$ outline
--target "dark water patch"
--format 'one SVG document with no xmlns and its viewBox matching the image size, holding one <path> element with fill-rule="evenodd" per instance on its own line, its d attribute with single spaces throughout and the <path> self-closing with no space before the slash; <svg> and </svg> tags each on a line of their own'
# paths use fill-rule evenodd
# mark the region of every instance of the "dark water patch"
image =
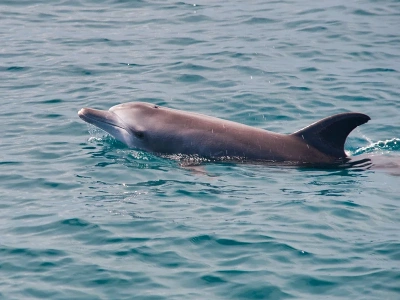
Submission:
<svg viewBox="0 0 400 300">
<path fill-rule="evenodd" d="M 15 166 L 22 165 L 22 162 L 18 161 L 0 161 L 0 165 L 9 166 Z"/>
<path fill-rule="evenodd" d="M 300 71 L 303 72 L 316 72 L 320 71 L 318 68 L 314 67 L 309 67 L 305 68 L 300 68 Z"/>
<path fill-rule="evenodd" d="M 326 37 L 328 39 L 341 39 L 343 41 L 351 41 L 347 38 L 349 37 L 347 37 L 342 34 L 339 34 L 336 33 L 332 34 L 327 34 Z"/>
<path fill-rule="evenodd" d="M 220 194 L 221 192 L 221 191 L 214 189 L 206 189 L 202 191 L 191 191 L 179 189 L 175 191 L 178 195 L 181 195 L 189 197 L 201 196 L 205 197 L 211 193 L 212 194 Z"/>
<path fill-rule="evenodd" d="M 212 67 L 205 66 L 203 65 L 191 63 L 185 63 L 179 62 L 181 63 L 177 63 L 170 67 L 168 67 L 168 69 L 173 70 L 181 70 L 200 71 L 217 71 L 217 69 Z"/>
<path fill-rule="evenodd" d="M 222 278 L 218 276 L 212 275 L 204 275 L 199 278 L 204 281 L 208 284 L 214 285 L 217 284 L 226 283 L 227 281 Z"/>
<path fill-rule="evenodd" d="M 48 223 L 44 224 L 27 226 L 17 226 L 11 229 L 13 233 L 21 235 L 36 235 L 34 236 L 50 235 L 56 233 L 59 235 L 64 235 L 71 236 L 75 239 L 80 239 L 88 243 L 92 243 L 96 241 L 101 242 L 103 236 L 108 235 L 108 231 L 102 229 L 97 225 L 86 221 L 82 219 L 74 218 L 72 219 L 67 219 Z"/>
<path fill-rule="evenodd" d="M 260 17 L 253 17 L 249 19 L 243 22 L 243 23 L 252 25 L 261 24 L 267 24 L 276 23 L 277 21 L 278 20 L 268 18 Z"/>
<path fill-rule="evenodd" d="M 327 30 L 327 27 L 323 26 L 310 26 L 312 27 L 301 28 L 303 29 L 298 29 L 298 31 L 309 32 L 322 32 Z"/>
<path fill-rule="evenodd" d="M 336 86 L 336 81 L 338 81 L 337 75 L 333 74 L 326 74 L 328 75 L 321 78 L 322 81 L 331 82 L 335 83 Z M 332 89 L 343 90 L 343 88 L 341 87 L 337 88 L 339 87 L 335 87 Z"/>
<path fill-rule="evenodd" d="M 48 104 L 52 105 L 59 104 L 64 102 L 64 100 L 55 98 L 56 99 L 50 99 L 38 101 L 32 101 L 29 103 L 36 104 Z"/>
<path fill-rule="evenodd" d="M 28 6 L 36 4 L 46 3 L 46 1 L 44 0 L 34 0 L 36 1 L 22 0 L 17 2 L 13 1 L 5 0 L 0 4 L 4 5 L 8 5 L 12 7 L 24 6 Z M 15 14 L 16 13 L 12 14 L 15 15 Z"/>
<path fill-rule="evenodd" d="M 143 0 L 137 0 L 133 1 L 129 0 L 111 0 L 107 2 L 109 2 L 112 4 L 116 4 L 120 5 L 117 7 L 135 8 L 139 8 L 146 7 L 148 4 L 148 2 Z"/>
<path fill-rule="evenodd" d="M 147 238 L 141 237 L 143 238 L 135 237 L 111 237 L 103 239 L 105 240 L 103 241 L 108 244 L 140 244 L 146 242 L 150 240 L 150 238 L 145 237 Z"/>
<path fill-rule="evenodd" d="M 357 220 L 366 221 L 370 220 L 369 216 L 359 211 L 357 211 L 350 209 L 343 208 L 340 208 L 336 209 L 332 209 L 331 213 L 336 216 L 344 219 L 353 220 Z M 340 196 L 341 194 L 337 195 Z"/>
<path fill-rule="evenodd" d="M 200 244 L 207 243 L 207 245 L 210 241 L 214 240 L 214 238 L 208 235 L 198 235 L 200 236 L 195 236 L 191 238 L 190 237 L 190 242 L 194 243 L 195 244 Z"/>
<path fill-rule="evenodd" d="M 59 20 L 58 23 L 63 24 L 69 24 L 71 27 L 77 29 L 75 30 L 80 30 L 81 28 L 85 29 L 89 28 L 96 29 L 103 29 L 110 28 L 116 22 L 105 22 L 96 20 L 78 19 L 73 19 L 75 20 L 70 20 L 66 21 L 62 20 Z"/>
<path fill-rule="evenodd" d="M 330 26 L 327 27 L 337 26 L 341 26 L 345 24 L 345 23 L 339 20 L 328 20 L 323 23 Z"/>
<path fill-rule="evenodd" d="M 164 268 L 170 268 L 172 269 L 182 267 L 186 265 L 187 265 L 187 259 L 178 253 L 174 251 L 164 251 L 164 252 L 153 254 L 151 260 L 153 263 L 157 263 L 160 266 Z"/>
<path fill-rule="evenodd" d="M 97 87 L 86 86 L 80 87 L 78 85 L 74 88 L 65 92 L 67 95 L 76 94 L 80 95 L 76 97 L 79 99 L 83 99 L 87 101 L 87 93 L 92 93 L 97 92 L 102 90 L 100 85 Z M 80 75 L 89 76 L 91 75 L 85 74 L 79 74 Z M 71 74 L 69 75 L 65 74 L 66 77 L 71 76 Z M 72 74 L 74 76 L 78 74 L 73 74 Z"/>
<path fill-rule="evenodd" d="M 131 42 L 133 41 L 123 40 L 113 40 L 105 38 L 101 38 L 103 39 L 95 39 L 85 40 L 80 42 L 81 46 L 82 46 L 86 44 L 88 45 L 103 44 L 103 43 L 109 46 L 113 47 L 126 46 L 130 46 L 135 45 Z"/>
<path fill-rule="evenodd" d="M 371 35 L 371 31 L 367 30 L 359 30 L 356 32 L 357 36 L 369 36 Z M 362 45 L 363 47 L 368 48 L 372 48 L 372 45 Z"/>
<path fill-rule="evenodd" d="M 194 9 L 201 9 L 205 7 L 204 5 L 195 3 L 179 1 L 175 2 L 174 3 L 174 7 L 178 7 L 180 6 L 184 8 L 189 10 L 190 12 Z"/>
<path fill-rule="evenodd" d="M 363 96 L 359 96 L 353 95 L 355 96 L 347 95 L 337 95 L 339 96 L 335 96 L 334 98 L 339 100 L 346 101 L 364 102 L 370 102 L 375 100 L 369 97 Z"/>
<path fill-rule="evenodd" d="M 227 292 L 223 294 L 224 297 L 227 296 L 231 299 L 290 299 L 294 297 L 289 294 L 285 292 L 280 288 L 272 283 L 266 282 L 266 278 L 265 281 L 259 280 L 247 284 L 243 284 L 238 282 L 231 283 L 229 288 Z M 259 275 L 260 277 L 262 278 L 264 277 Z"/>
<path fill-rule="evenodd" d="M 323 12 L 326 10 L 322 8 L 312 8 L 314 9 L 310 9 L 302 10 L 296 13 L 298 15 L 302 15 L 313 14 Z"/>
<path fill-rule="evenodd" d="M 303 86 L 290 86 L 286 88 L 288 89 L 302 91 L 311 91 L 311 88 Z"/>
<path fill-rule="evenodd" d="M 45 13 L 41 12 L 37 14 L 37 17 L 40 19 L 56 19 L 54 18 L 59 17 L 55 14 L 49 13 Z"/>
<path fill-rule="evenodd" d="M 169 39 L 163 42 L 163 43 L 171 45 L 176 45 L 185 46 L 197 44 L 204 42 L 202 41 L 191 38 L 186 38 L 183 37 L 179 38 Z"/>
<path fill-rule="evenodd" d="M 73 74 L 76 75 L 90 76 L 94 75 L 94 71 L 92 70 L 86 69 L 81 67 L 75 66 L 69 65 L 71 66 L 68 66 L 64 67 L 64 72 L 65 72 L 67 76 L 69 76 Z"/>
<path fill-rule="evenodd" d="M 135 63 L 119 63 L 119 65 L 122 65 L 127 66 L 131 68 L 138 67 L 143 67 L 146 65 Z M 97 65 L 101 67 L 112 67 L 113 65 L 114 64 L 106 63 L 98 63 Z"/>
<path fill-rule="evenodd" d="M 392 241 L 392 242 L 386 244 L 382 244 L 378 246 L 378 247 L 374 249 L 374 252 L 385 257 L 389 257 L 393 260 L 398 261 L 400 261 L 400 247 L 399 249 L 400 243 L 396 241 Z"/>
<path fill-rule="evenodd" d="M 350 56 L 360 58 L 367 60 L 370 60 L 376 58 L 376 54 L 372 52 L 368 51 L 358 51 L 356 52 L 352 52 L 348 53 Z M 364 71 L 360 71 L 358 72 L 362 72 Z"/>
<path fill-rule="evenodd" d="M 60 224 L 69 226 L 86 227 L 94 225 L 92 224 L 82 219 L 74 218 L 72 219 L 67 219 L 60 222 L 62 223 Z M 96 225 L 93 226 L 95 227 L 99 227 Z"/>
<path fill-rule="evenodd" d="M 66 255 L 68 254 L 63 251 L 55 249 L 42 249 L 22 248 L 1 247 L 0 250 L 1 255 L 8 256 L 28 256 L 34 258 L 58 257 L 63 257 L 68 256 Z"/>
<path fill-rule="evenodd" d="M 25 215 L 21 215 L 11 218 L 14 220 L 24 220 L 39 219 L 47 217 L 51 217 L 53 215 L 51 214 L 23 214 Z"/>
<path fill-rule="evenodd" d="M 366 10 L 364 9 L 357 9 L 351 12 L 355 15 L 364 16 L 374 16 L 378 15 L 374 13 Z"/>
<path fill-rule="evenodd" d="M 38 288 L 27 288 L 22 291 L 22 295 L 25 297 L 34 297 L 40 299 L 46 299 L 44 298 L 50 299 L 54 299 L 58 294 L 58 293 L 54 291 L 42 290 Z"/>
<path fill-rule="evenodd" d="M 131 285 L 131 281 L 129 279 L 110 277 L 112 276 L 108 276 L 106 277 L 89 280 L 85 283 L 91 286 L 98 286 L 111 285 L 115 285 L 121 287 Z"/>
<path fill-rule="evenodd" d="M 79 185 L 73 182 L 66 182 L 44 179 L 46 178 L 32 178 L 16 175 L 2 175 L 0 178 L 8 183 L 10 187 L 17 188 L 21 190 L 26 190 L 41 189 L 46 191 L 51 190 L 65 190 L 63 191 L 71 190 L 75 188 L 79 187 Z M 55 154 L 49 159 L 56 159 L 60 157 L 60 154 Z"/>
<path fill-rule="evenodd" d="M 299 275 L 294 279 L 290 280 L 289 283 L 292 288 L 301 292 L 302 293 L 310 293 L 314 295 L 320 295 L 329 294 L 329 291 L 333 289 L 338 286 L 337 282 L 330 280 L 326 280 L 307 275 Z"/>
<path fill-rule="evenodd" d="M 398 71 L 394 69 L 390 68 L 370 68 L 368 69 L 363 69 L 356 72 L 359 73 L 370 73 L 391 72 L 395 72 L 397 73 Z"/>
<path fill-rule="evenodd" d="M 400 44 L 400 40 L 397 36 L 395 37 L 394 37 L 389 40 L 385 41 L 385 45 L 388 45 L 398 47 L 396 46 Z M 385 52 L 385 57 L 390 58 L 394 58 L 392 59 L 399 58 L 399 55 L 396 53 L 393 54 Z M 374 44 L 381 45 L 381 42 L 377 41 L 379 42 L 374 42 Z"/>
<path fill-rule="evenodd" d="M 32 179 L 29 181 L 33 184 L 34 183 L 37 188 L 48 189 L 61 190 L 68 191 L 66 190 L 71 190 L 79 186 L 78 184 L 74 183 L 67 182 L 63 182 L 51 180 L 47 180 L 44 178 L 34 178 L 36 179 Z M 49 159 L 56 159 L 60 156 L 58 155 L 51 155 L 53 156 Z M 47 155 L 50 156 L 50 154 Z"/>
<path fill-rule="evenodd" d="M 0 67 L 0 72 L 5 72 L 3 71 L 12 72 L 20 72 L 27 71 L 31 69 L 30 67 L 14 66 L 10 66 L 12 67 Z"/>
<path fill-rule="evenodd" d="M 39 114 L 35 114 L 34 116 L 39 119 L 45 119 L 43 118 L 50 119 L 58 119 L 64 117 L 65 117 L 65 115 L 54 113 L 46 114 L 42 114 L 43 113 Z"/>
<path fill-rule="evenodd" d="M 344 201 L 342 201 L 338 200 L 331 204 L 336 205 L 343 206 L 353 208 L 361 208 L 363 207 L 359 204 L 355 203 L 355 202 L 350 200 Z M 351 181 L 350 183 L 352 183 Z"/>
<path fill-rule="evenodd" d="M 203 76 L 199 75 L 191 74 L 184 74 L 177 77 L 177 79 L 178 81 L 186 83 L 196 83 L 201 82 L 206 80 Z"/>
<path fill-rule="evenodd" d="M 41 84 L 39 83 L 35 84 L 19 84 L 21 85 L 7 87 L 8 89 L 13 90 L 26 90 L 35 89 L 41 86 Z"/>
<path fill-rule="evenodd" d="M 236 53 L 238 52 L 226 51 L 221 51 L 217 52 L 207 52 L 206 55 L 208 57 L 217 57 L 224 58 L 225 61 L 226 59 L 226 57 L 240 57 L 240 54 Z"/>
<path fill-rule="evenodd" d="M 285 27 L 290 29 L 294 29 L 304 25 L 311 25 L 315 22 L 312 20 L 299 20 L 295 21 L 290 21 L 285 23 Z"/>
<path fill-rule="evenodd" d="M 11 10 L 3 10 L 0 12 L 1 14 L 2 15 L 6 17 L 8 16 L 15 17 L 26 17 L 24 12 L 22 12 L 14 11 L 10 9 Z M 13 1 L 10 1 L 6 0 L 1 2 L 3 3 L 1 4 L 7 4 L 8 2 L 8 5 L 13 6 L 10 4 L 17 4 Z"/>
<path fill-rule="evenodd" d="M 23 57 L 28 56 L 34 56 L 35 54 L 34 52 L 29 50 L 24 50 L 26 51 L 12 52 L 8 52 L 0 53 L 0 58 L 8 59 L 13 58 Z M 0 67 L 0 70 L 4 72 L 5 70 L 6 72 L 8 67 L 2 68 L 4 67 Z M 11 73 L 14 70 L 10 70 Z"/>
<path fill-rule="evenodd" d="M 241 65 L 237 66 L 231 67 L 247 74 L 255 76 L 255 75 L 259 75 L 260 76 L 264 75 L 264 72 L 260 69 L 254 67 L 246 66 L 239 66 Z"/>
<path fill-rule="evenodd" d="M 248 53 L 234 52 L 236 53 L 231 53 L 230 57 L 231 56 L 233 58 L 239 58 L 244 61 L 250 61 L 251 59 L 251 58 Z"/>
<path fill-rule="evenodd" d="M 210 86 L 211 86 L 224 89 L 227 88 L 233 87 L 237 86 L 237 82 L 230 80 L 221 80 L 217 81 L 209 81 Z"/>
<path fill-rule="evenodd" d="M 314 63 L 334 63 L 335 61 L 334 59 L 320 58 L 313 58 L 311 61 Z"/>
</svg>

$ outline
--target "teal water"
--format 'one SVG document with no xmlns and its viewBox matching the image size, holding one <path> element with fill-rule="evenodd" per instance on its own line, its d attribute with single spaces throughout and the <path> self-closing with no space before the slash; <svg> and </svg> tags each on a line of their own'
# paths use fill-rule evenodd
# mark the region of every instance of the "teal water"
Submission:
<svg viewBox="0 0 400 300">
<path fill-rule="evenodd" d="M 399 1 L 252 1 L 200 1 L 195 3 L 167 1 L 78 1 L 59 0 L 55 1 L 2 1 L 0 5 L 0 78 L 1 103 L 0 178 L 0 299 L 399 299 L 400 295 L 400 7 Z M 356 111 L 368 114 L 373 120 L 358 128 L 350 135 L 345 149 L 356 157 L 373 157 L 378 162 L 369 168 L 321 169 L 227 163 L 206 164 L 200 172 L 180 167 L 176 161 L 129 149 L 101 131 L 79 120 L 76 112 L 82 107 L 106 108 L 127 101 L 144 101 L 219 117 L 282 133 L 290 133 L 326 116 L 345 111 Z"/>
</svg>

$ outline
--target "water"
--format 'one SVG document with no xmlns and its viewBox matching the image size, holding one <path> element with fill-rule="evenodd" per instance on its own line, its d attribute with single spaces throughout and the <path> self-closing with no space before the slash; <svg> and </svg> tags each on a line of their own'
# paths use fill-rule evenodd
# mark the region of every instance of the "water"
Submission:
<svg viewBox="0 0 400 300">
<path fill-rule="evenodd" d="M 0 5 L 0 88 L 1 92 L 0 197 L 0 299 L 215 299 L 396 299 L 400 297 L 400 190 L 399 186 L 400 154 L 400 6 L 398 1 L 318 2 L 312 1 L 242 2 L 200 1 L 195 3 L 166 1 L 3 1 Z M 207 164 L 196 170 L 180 167 L 176 161 L 129 149 L 78 118 L 77 111 L 86 106 L 102 109 L 126 101 L 145 101 L 180 109 L 199 112 L 283 133 L 290 133 L 326 116 L 345 111 L 358 111 L 370 115 L 372 120 L 354 131 L 348 139 L 346 150 L 357 157 L 370 156 L 379 161 L 372 168 L 318 169 L 226 163 Z"/>
</svg>

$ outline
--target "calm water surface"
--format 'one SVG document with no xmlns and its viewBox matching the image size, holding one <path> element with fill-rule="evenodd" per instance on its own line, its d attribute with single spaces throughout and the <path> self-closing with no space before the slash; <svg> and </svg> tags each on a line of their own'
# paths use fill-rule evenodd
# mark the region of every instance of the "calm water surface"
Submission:
<svg viewBox="0 0 400 300">
<path fill-rule="evenodd" d="M 400 299 L 400 5 L 398 1 L 275 1 L 201 1 L 197 2 L 151 1 L 44 1 L 2 1 L 0 5 L 0 88 L 1 93 L 0 188 L 0 299 L 363 299 Z M 211 115 L 282 133 L 291 133 L 319 119 L 339 112 L 356 111 L 368 114 L 373 120 L 353 131 L 345 149 L 356 157 L 373 157 L 377 164 L 370 168 L 322 169 L 236 164 L 206 164 L 200 173 L 180 166 L 176 161 L 129 149 L 101 131 L 82 122 L 76 114 L 81 107 L 107 108 L 127 101 L 143 101 Z"/>
</svg>

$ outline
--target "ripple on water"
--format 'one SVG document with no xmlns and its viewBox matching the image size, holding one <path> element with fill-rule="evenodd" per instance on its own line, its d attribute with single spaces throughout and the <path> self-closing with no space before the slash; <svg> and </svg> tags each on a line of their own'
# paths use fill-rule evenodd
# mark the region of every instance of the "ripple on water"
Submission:
<svg viewBox="0 0 400 300">
<path fill-rule="evenodd" d="M 400 293 L 399 250 L 399 114 L 400 80 L 398 67 L 400 43 L 398 34 L 400 10 L 397 3 L 366 1 L 354 3 L 243 1 L 191 3 L 168 1 L 74 1 L 9 1 L 0 3 L 1 87 L 2 93 L 0 159 L 0 299 L 323 299 L 396 299 Z M 340 112 L 358 111 L 371 115 L 372 121 L 351 132 L 345 149 L 353 156 L 348 167 L 325 169 L 210 162 L 194 157 L 162 157 L 130 149 L 103 132 L 86 125 L 77 117 L 80 107 L 108 108 L 120 102 L 144 101 L 214 116 L 282 133 L 291 133 L 321 118 Z"/>
</svg>

